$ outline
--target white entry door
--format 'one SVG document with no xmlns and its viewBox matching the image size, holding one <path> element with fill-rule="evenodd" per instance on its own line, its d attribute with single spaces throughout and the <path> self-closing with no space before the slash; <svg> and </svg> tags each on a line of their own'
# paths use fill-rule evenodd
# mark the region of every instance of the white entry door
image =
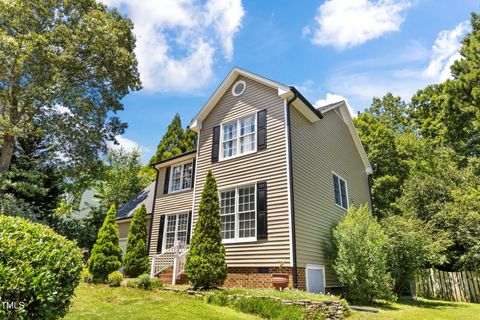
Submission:
<svg viewBox="0 0 480 320">
<path fill-rule="evenodd" d="M 188 223 L 189 213 L 180 213 L 178 214 L 171 214 L 166 216 L 165 226 L 164 231 L 162 251 L 167 250 L 174 246 L 177 242 L 181 242 L 186 243 L 187 241 L 188 227 Z"/>
</svg>

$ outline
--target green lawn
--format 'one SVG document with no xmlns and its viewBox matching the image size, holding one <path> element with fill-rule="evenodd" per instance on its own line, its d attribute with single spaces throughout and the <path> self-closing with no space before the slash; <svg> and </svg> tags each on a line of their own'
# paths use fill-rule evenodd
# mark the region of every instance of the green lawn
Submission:
<svg viewBox="0 0 480 320">
<path fill-rule="evenodd" d="M 329 295 L 317 294 L 299 290 L 293 290 L 277 291 L 273 289 L 242 289 L 228 289 L 224 291 L 228 294 L 246 295 L 261 296 L 276 297 L 285 299 L 296 300 L 324 301 L 337 301 L 341 299 L 337 296 Z"/>
<path fill-rule="evenodd" d="M 372 313 L 353 311 L 353 313 L 349 320 L 430 320 L 459 320 L 463 319 L 468 320 L 480 319 L 480 304 L 464 303 L 420 299 L 416 302 L 410 301 L 399 301 L 398 303 L 380 304 L 373 307 L 380 309 L 380 313 Z"/>
<path fill-rule="evenodd" d="M 254 316 L 239 312 L 227 307 L 221 307 L 206 303 L 200 298 L 162 291 L 145 291 L 138 289 L 121 287 L 117 288 L 110 288 L 107 286 L 100 286 L 86 285 L 82 284 L 76 290 L 76 296 L 73 300 L 73 304 L 69 313 L 65 319 L 69 320 L 112 319 L 118 320 L 153 319 L 186 319 L 190 320 L 197 319 L 259 319 Z"/>
</svg>

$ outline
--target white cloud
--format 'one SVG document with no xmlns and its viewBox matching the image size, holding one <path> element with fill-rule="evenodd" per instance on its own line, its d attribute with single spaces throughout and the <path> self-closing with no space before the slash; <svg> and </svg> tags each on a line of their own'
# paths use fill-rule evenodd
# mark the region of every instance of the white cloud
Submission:
<svg viewBox="0 0 480 320">
<path fill-rule="evenodd" d="M 144 153 L 149 152 L 149 149 L 146 147 L 141 145 L 137 142 L 127 138 L 121 135 L 116 135 L 115 138 L 118 143 L 119 144 L 116 144 L 111 141 L 110 140 L 107 144 L 108 149 L 113 150 L 118 150 L 122 149 L 128 152 L 137 151 Z"/>
<path fill-rule="evenodd" d="M 327 105 L 331 104 L 345 100 L 349 111 L 352 117 L 356 116 L 353 109 L 348 102 L 347 98 L 341 95 L 332 93 L 327 93 L 325 98 L 317 100 L 313 105 L 317 108 Z"/>
<path fill-rule="evenodd" d="M 432 47 L 431 59 L 426 69 L 424 70 L 423 75 L 427 77 L 443 81 L 451 77 L 450 68 L 453 62 L 461 58 L 459 51 L 461 44 L 460 42 L 466 33 L 470 31 L 471 27 L 469 22 L 466 21 L 459 24 L 452 30 L 444 30 L 439 33 Z"/>
<path fill-rule="evenodd" d="M 134 23 L 134 32 L 137 37 L 137 46 L 135 50 L 139 63 L 139 69 L 143 86 L 148 91 L 172 91 L 191 92 L 205 85 L 213 77 L 213 65 L 217 53 L 223 52 L 223 57 L 228 61 L 232 58 L 234 50 L 233 39 L 236 33 L 240 30 L 244 11 L 241 0 L 209 0 L 205 2 L 184 0 L 103 0 L 107 5 L 116 7 L 130 17 Z"/>
<path fill-rule="evenodd" d="M 312 42 L 317 45 L 332 46 L 341 49 L 358 45 L 379 37 L 387 33 L 399 30 L 401 25 L 404 20 L 402 13 L 412 5 L 411 1 L 403 0 L 380 0 L 376 1 L 360 0 L 328 0 L 319 7 L 315 18 L 316 24 L 313 29 L 308 27 L 303 29 L 303 36 L 312 33 Z"/>
</svg>

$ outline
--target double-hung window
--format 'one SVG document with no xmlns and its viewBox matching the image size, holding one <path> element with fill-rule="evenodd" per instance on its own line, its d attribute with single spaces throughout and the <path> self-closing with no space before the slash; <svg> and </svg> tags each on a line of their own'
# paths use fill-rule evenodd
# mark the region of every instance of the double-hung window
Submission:
<svg viewBox="0 0 480 320">
<path fill-rule="evenodd" d="M 252 241 L 256 240 L 256 185 L 248 185 L 220 191 L 220 202 L 221 230 L 222 238 L 225 243 L 240 241 Z"/>
<path fill-rule="evenodd" d="M 181 164 L 172 166 L 170 175 L 169 192 L 175 192 L 192 188 L 193 167 L 193 163 L 192 161 Z"/>
<path fill-rule="evenodd" d="M 345 209 L 348 209 L 348 200 L 347 185 L 345 180 L 334 173 L 333 174 L 333 181 L 334 193 L 335 203 L 339 206 Z"/>
<path fill-rule="evenodd" d="M 256 151 L 256 115 L 254 114 L 222 125 L 221 146 L 221 159 L 226 159 L 254 152 Z"/>
</svg>

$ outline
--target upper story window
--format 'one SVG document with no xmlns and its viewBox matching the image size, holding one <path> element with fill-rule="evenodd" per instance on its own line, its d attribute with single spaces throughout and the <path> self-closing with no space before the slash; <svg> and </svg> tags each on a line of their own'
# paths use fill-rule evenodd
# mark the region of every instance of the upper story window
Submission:
<svg viewBox="0 0 480 320">
<path fill-rule="evenodd" d="M 181 191 L 186 189 L 190 189 L 192 187 L 193 165 L 193 161 L 188 162 L 177 165 L 172 166 L 171 169 L 169 187 L 169 193 L 174 192 Z"/>
<path fill-rule="evenodd" d="M 345 209 L 348 209 L 348 197 L 347 184 L 345 180 L 334 173 L 333 174 L 333 183 L 334 191 L 335 203 L 339 206 Z"/>
<path fill-rule="evenodd" d="M 222 238 L 225 243 L 240 241 L 252 241 L 256 240 L 256 185 L 248 185 L 220 191 L 220 202 L 221 230 Z"/>
<path fill-rule="evenodd" d="M 254 152 L 256 151 L 256 114 L 254 114 L 222 125 L 221 144 L 221 159 L 226 159 Z"/>
</svg>

